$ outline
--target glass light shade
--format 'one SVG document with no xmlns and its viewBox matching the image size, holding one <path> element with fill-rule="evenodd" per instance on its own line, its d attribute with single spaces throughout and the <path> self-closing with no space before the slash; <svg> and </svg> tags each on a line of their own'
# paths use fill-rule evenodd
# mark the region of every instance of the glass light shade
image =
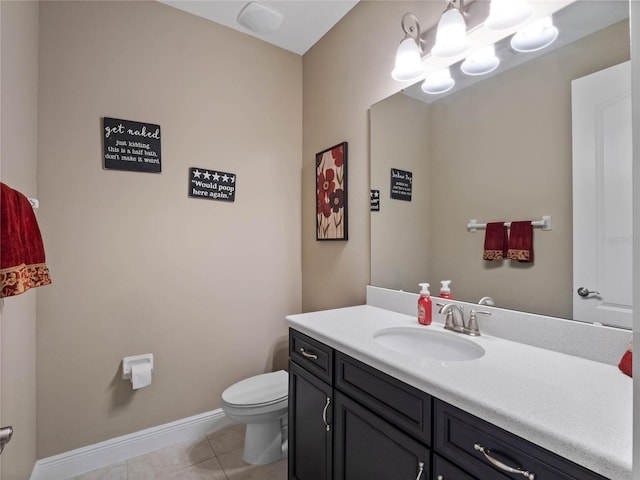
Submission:
<svg viewBox="0 0 640 480">
<path fill-rule="evenodd" d="M 551 16 L 540 19 L 527 26 L 527 27 L 513 36 L 511 40 L 511 47 L 515 50 L 521 52 L 532 52 L 543 49 L 553 43 L 558 38 L 558 30 L 553 24 Z"/>
<path fill-rule="evenodd" d="M 437 94 L 444 93 L 450 90 L 454 87 L 455 83 L 450 74 L 449 68 L 448 67 L 427 76 L 421 87 L 422 91 L 429 94 Z"/>
<path fill-rule="evenodd" d="M 501 30 L 510 28 L 520 24 L 530 17 L 533 11 L 532 7 L 527 0 L 491 0 L 489 16 L 485 22 L 485 27 L 490 30 Z"/>
<path fill-rule="evenodd" d="M 420 50 L 416 42 L 413 38 L 407 37 L 401 42 L 396 54 L 395 67 L 391 74 L 393 79 L 400 81 L 407 81 L 416 80 L 424 74 L 424 69 L 422 65 Z"/>
<path fill-rule="evenodd" d="M 492 45 L 488 45 L 478 50 L 465 59 L 460 68 L 463 73 L 474 76 L 487 74 L 495 70 L 500 65 L 500 60 L 495 53 L 495 47 Z"/>
<path fill-rule="evenodd" d="M 432 55 L 436 57 L 444 58 L 456 56 L 462 53 L 468 48 L 469 44 L 466 34 L 466 24 L 462 15 L 458 9 L 452 8 L 443 14 L 438 24 L 435 44 L 431 51 Z"/>
</svg>

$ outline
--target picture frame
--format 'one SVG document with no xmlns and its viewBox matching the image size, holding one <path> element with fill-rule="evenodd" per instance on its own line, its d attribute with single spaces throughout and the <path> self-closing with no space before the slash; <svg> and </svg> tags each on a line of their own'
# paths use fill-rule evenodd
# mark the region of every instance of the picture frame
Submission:
<svg viewBox="0 0 640 480">
<path fill-rule="evenodd" d="M 348 199 L 347 176 L 348 154 L 348 143 L 345 141 L 317 153 L 315 157 L 316 165 L 316 241 L 348 241 Z"/>
</svg>

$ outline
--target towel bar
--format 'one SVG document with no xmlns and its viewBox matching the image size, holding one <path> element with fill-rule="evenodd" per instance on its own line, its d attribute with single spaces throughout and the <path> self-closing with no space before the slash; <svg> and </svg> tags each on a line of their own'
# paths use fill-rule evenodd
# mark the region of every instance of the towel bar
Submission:
<svg viewBox="0 0 640 480">
<path fill-rule="evenodd" d="M 551 225 L 551 216 L 543 216 L 541 220 L 532 221 L 531 224 L 535 227 L 541 227 L 545 231 L 549 231 L 552 229 Z M 477 223 L 477 219 L 471 219 L 467 224 L 467 230 L 470 232 L 475 232 L 479 229 L 486 229 L 486 223 Z M 509 229 L 511 225 L 511 222 L 505 222 L 504 225 Z"/>
</svg>

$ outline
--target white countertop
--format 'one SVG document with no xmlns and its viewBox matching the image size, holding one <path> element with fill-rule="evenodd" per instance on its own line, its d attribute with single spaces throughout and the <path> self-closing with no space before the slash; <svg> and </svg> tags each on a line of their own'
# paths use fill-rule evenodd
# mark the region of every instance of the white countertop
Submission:
<svg viewBox="0 0 640 480">
<path fill-rule="evenodd" d="M 485 335 L 478 337 L 463 336 L 486 349 L 485 355 L 472 361 L 446 362 L 415 358 L 383 347 L 374 341 L 373 334 L 378 329 L 394 326 L 404 326 L 433 329 L 454 336 L 462 335 L 444 330 L 439 322 L 427 327 L 420 326 L 414 317 L 367 305 L 287 316 L 291 327 L 440 399 L 613 480 L 631 479 L 632 449 L 632 379 L 619 371 L 617 367 L 574 356 Z"/>
</svg>

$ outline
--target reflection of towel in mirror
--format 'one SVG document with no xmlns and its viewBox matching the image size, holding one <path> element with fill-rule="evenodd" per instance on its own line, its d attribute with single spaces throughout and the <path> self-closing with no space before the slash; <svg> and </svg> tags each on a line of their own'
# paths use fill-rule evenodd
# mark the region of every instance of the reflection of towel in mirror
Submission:
<svg viewBox="0 0 640 480">
<path fill-rule="evenodd" d="M 507 241 L 508 237 L 507 232 L 507 228 L 504 224 L 504 222 L 493 222 L 491 223 L 487 223 L 486 227 L 485 236 L 483 258 L 485 260 L 501 260 L 506 257 L 507 249 Z"/>
<path fill-rule="evenodd" d="M 28 199 L 18 191 L 12 189 L 3 183 L 0 183 L 1 190 L 0 203 L 0 297 L 6 297 L 20 294 L 31 288 L 50 284 L 51 280 L 45 261 L 45 253 L 41 235 L 33 209 Z"/>
<path fill-rule="evenodd" d="M 633 364 L 632 355 L 632 350 L 633 346 L 631 338 L 627 351 L 623 355 L 620 361 L 618 366 L 621 371 L 630 377 L 632 377 L 632 362 Z"/>
<path fill-rule="evenodd" d="M 530 221 L 518 221 L 511 223 L 508 245 L 507 257 L 512 260 L 516 260 L 525 263 L 533 263 L 534 259 L 533 244 L 533 227 Z"/>
</svg>

